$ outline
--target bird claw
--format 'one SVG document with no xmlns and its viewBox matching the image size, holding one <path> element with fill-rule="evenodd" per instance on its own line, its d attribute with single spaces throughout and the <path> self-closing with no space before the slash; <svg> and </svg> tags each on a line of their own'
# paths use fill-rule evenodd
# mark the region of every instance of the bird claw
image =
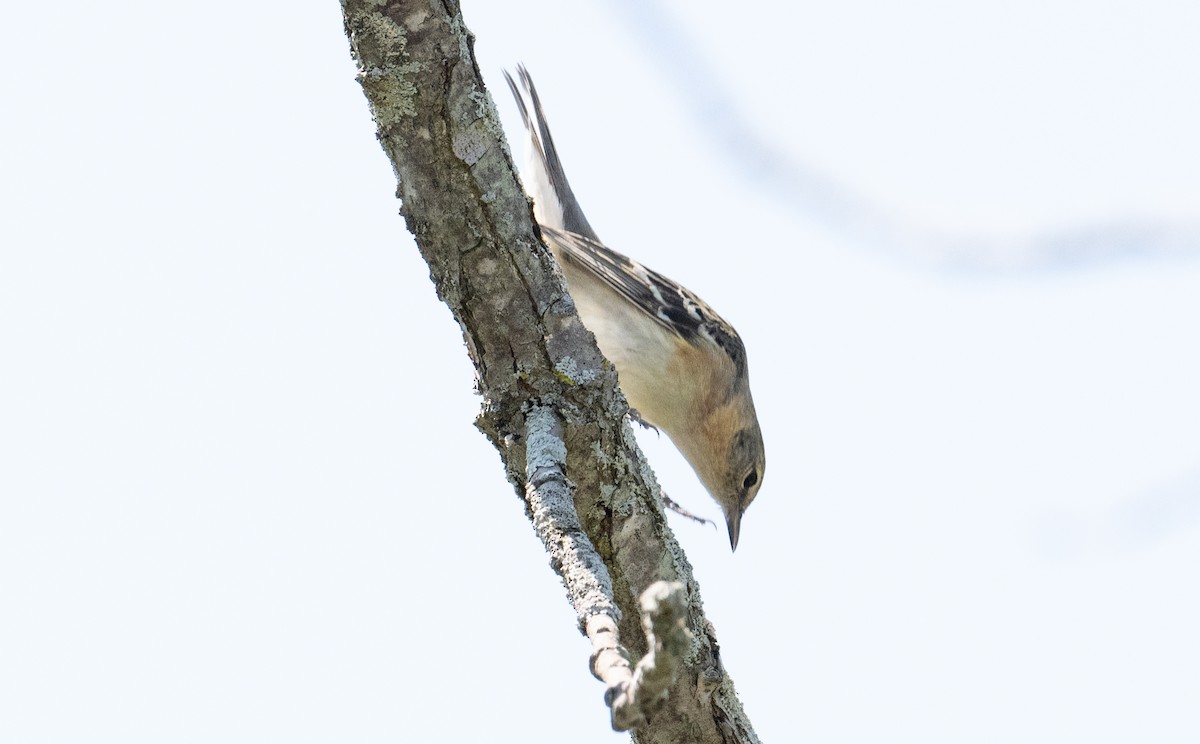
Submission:
<svg viewBox="0 0 1200 744">
<path fill-rule="evenodd" d="M 652 430 L 657 434 L 661 434 L 660 430 L 657 427 L 643 419 L 640 413 L 635 409 L 630 406 L 628 414 L 631 420 L 643 427 Z"/>
<path fill-rule="evenodd" d="M 684 517 L 700 524 L 708 524 L 716 528 L 716 523 L 711 520 L 698 516 L 688 511 L 670 498 L 665 492 L 660 490 L 660 496 L 664 506 L 668 509 Z"/>
</svg>

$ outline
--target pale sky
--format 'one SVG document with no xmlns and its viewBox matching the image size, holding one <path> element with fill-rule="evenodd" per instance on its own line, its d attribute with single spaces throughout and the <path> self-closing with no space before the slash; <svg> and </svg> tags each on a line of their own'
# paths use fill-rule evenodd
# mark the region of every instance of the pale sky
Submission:
<svg viewBox="0 0 1200 744">
<path fill-rule="evenodd" d="M 462 2 L 483 73 L 511 136 L 520 125 L 500 71 L 523 61 L 535 77 L 572 185 L 596 231 L 615 248 L 690 286 L 741 331 L 769 458 L 763 486 L 732 556 L 722 532 L 671 518 L 693 564 L 729 670 L 758 733 L 766 742 L 1181 743 L 1200 739 L 1200 153 L 1200 6 L 1178 2 L 768 3 L 735 14 L 727 2 Z M 587 673 L 588 646 L 493 450 L 471 424 L 479 406 L 461 337 L 406 231 L 334 3 L 65 3 L 13 4 L 0 24 L 0 191 L 0 741 L 8 743 L 525 741 L 612 744 L 601 685 Z M 687 508 L 715 519 L 720 512 L 667 440 L 640 436 L 663 487 Z"/>
</svg>

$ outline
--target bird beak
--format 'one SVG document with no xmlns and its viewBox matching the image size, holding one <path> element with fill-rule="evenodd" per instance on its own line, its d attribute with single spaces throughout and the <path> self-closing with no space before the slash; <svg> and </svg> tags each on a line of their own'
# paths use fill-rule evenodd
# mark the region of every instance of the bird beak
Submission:
<svg viewBox="0 0 1200 744">
<path fill-rule="evenodd" d="M 739 539 L 741 513 L 737 510 L 727 515 L 727 525 L 730 541 L 732 551 L 736 551 Z"/>
</svg>

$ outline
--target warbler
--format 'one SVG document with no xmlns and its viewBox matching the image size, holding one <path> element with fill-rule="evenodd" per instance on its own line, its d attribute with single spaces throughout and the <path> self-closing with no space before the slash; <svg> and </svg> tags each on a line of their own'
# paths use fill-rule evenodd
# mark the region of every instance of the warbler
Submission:
<svg viewBox="0 0 1200 744">
<path fill-rule="evenodd" d="M 592 332 L 602 353 L 615 365 L 620 387 L 638 419 L 666 433 L 723 511 L 732 550 L 738 545 L 742 517 L 760 489 L 765 466 L 763 441 L 750 390 L 745 348 L 736 331 L 707 304 L 685 287 L 604 245 L 588 222 L 569 185 L 531 77 L 523 66 L 518 67 L 516 80 L 505 70 L 505 77 L 517 101 L 527 134 L 528 153 L 522 178 L 543 237 L 560 266 L 582 322 Z"/>
</svg>

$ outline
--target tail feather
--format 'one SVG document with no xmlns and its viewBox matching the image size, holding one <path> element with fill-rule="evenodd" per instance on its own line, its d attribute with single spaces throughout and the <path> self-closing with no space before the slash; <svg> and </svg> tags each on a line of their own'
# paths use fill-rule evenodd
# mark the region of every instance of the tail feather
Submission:
<svg viewBox="0 0 1200 744">
<path fill-rule="evenodd" d="M 599 242 L 599 238 L 588 222 L 569 185 L 551 135 L 541 103 L 530 75 L 523 65 L 518 65 L 517 72 L 519 83 L 505 70 L 504 75 L 516 100 L 528 137 L 528 151 L 525 171 L 526 187 L 535 201 L 535 215 L 539 223 L 558 229 L 580 234 Z"/>
</svg>

